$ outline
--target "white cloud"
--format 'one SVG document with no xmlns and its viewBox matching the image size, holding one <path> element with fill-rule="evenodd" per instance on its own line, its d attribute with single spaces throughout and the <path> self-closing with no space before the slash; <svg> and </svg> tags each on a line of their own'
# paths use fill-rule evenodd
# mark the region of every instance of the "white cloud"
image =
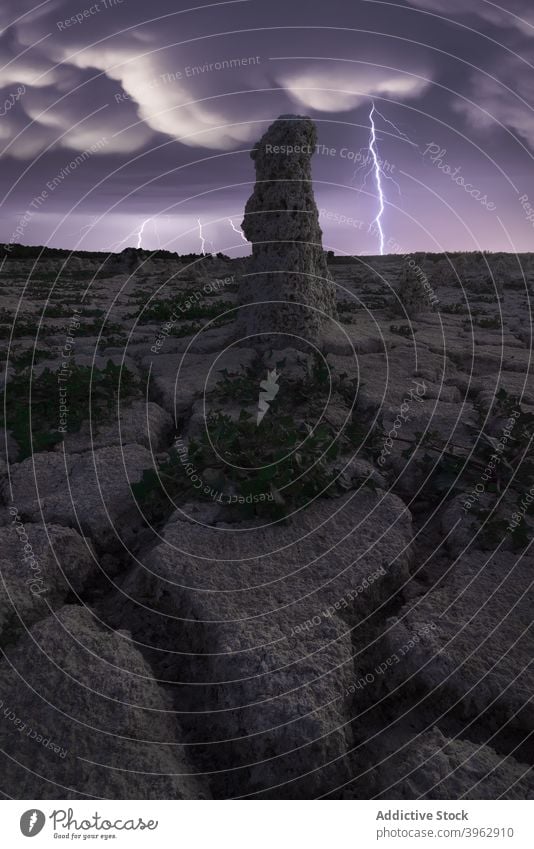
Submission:
<svg viewBox="0 0 534 849">
<path fill-rule="evenodd" d="M 119 82 L 122 88 L 138 105 L 139 115 L 148 126 L 154 130 L 171 136 L 190 146 L 226 150 L 252 139 L 255 131 L 248 122 L 232 126 L 230 116 L 215 102 L 195 102 L 195 96 L 180 79 L 175 79 L 177 64 L 163 63 L 152 56 L 137 59 L 133 54 L 127 61 L 107 70 L 108 75 Z M 92 65 L 99 60 L 93 57 Z"/>
<path fill-rule="evenodd" d="M 452 108 L 464 115 L 471 126 L 479 130 L 496 129 L 499 121 L 534 147 L 534 110 L 527 105 L 531 100 L 531 80 L 527 77 L 522 77 L 514 59 L 500 64 L 499 77 L 512 91 L 497 81 L 478 73 L 473 74 L 470 81 L 471 97 L 476 106 L 462 101 L 455 101 Z M 516 92 L 528 102 L 524 104 L 513 92 Z"/>
<path fill-rule="evenodd" d="M 21 82 L 29 87 L 23 103 L 26 114 L 36 123 L 25 134 L 38 134 L 44 145 L 26 143 L 10 153 L 16 156 L 26 155 L 31 149 L 32 155 L 50 143 L 50 138 L 41 132 L 43 127 L 57 129 L 58 135 L 98 105 L 107 104 L 107 109 L 100 116 L 116 135 L 109 145 L 108 152 L 133 152 L 140 149 L 157 133 L 163 133 L 181 141 L 188 146 L 225 150 L 231 149 L 255 138 L 258 129 L 249 120 L 263 118 L 262 110 L 240 100 L 226 98 L 202 101 L 202 88 L 208 86 L 212 92 L 219 81 L 216 72 L 204 79 L 184 80 L 184 60 L 178 61 L 176 51 L 150 53 L 150 44 L 139 45 L 131 34 L 100 44 L 77 48 L 55 33 L 52 38 L 40 43 L 32 53 L 32 59 L 4 51 L 4 71 L 0 70 L 0 87 Z M 94 141 L 94 131 L 68 132 L 59 145 L 83 149 Z M 54 102 L 70 91 L 72 95 L 58 105 Z M 115 95 L 126 92 L 127 99 L 116 101 Z M 36 86 L 42 86 L 41 95 L 36 90 Z M 176 75 L 181 70 L 182 78 Z"/>
<path fill-rule="evenodd" d="M 211 41 L 205 45 L 161 47 L 169 42 L 169 23 L 167 19 L 136 29 L 128 29 L 129 16 L 120 17 L 119 8 L 92 14 L 82 23 L 59 29 L 57 23 L 73 12 L 67 0 L 55 0 L 41 8 L 40 15 L 29 15 L 0 36 L 0 87 L 20 82 L 28 87 L 16 118 L 12 114 L 1 130 L 21 131 L 26 115 L 30 124 L 8 154 L 21 158 L 35 155 L 57 139 L 54 146 L 83 151 L 104 135 L 111 139 L 105 151 L 131 153 L 141 150 L 159 133 L 195 148 L 230 150 L 256 140 L 262 129 L 257 124 L 287 111 L 291 101 L 307 109 L 325 112 L 349 111 L 370 96 L 384 96 L 400 100 L 418 96 L 428 84 L 426 80 L 398 71 L 352 65 L 324 68 L 316 67 L 283 73 L 278 80 L 288 90 L 267 95 L 227 94 L 235 90 L 271 87 L 270 65 L 201 73 L 189 78 L 184 68 L 202 61 L 198 50 L 205 50 L 207 59 L 213 47 Z M 2 0 L 14 18 L 31 6 L 31 0 Z M 85 116 L 101 105 L 108 104 L 94 119 Z M 118 27 L 110 37 L 110 20 Z M 125 92 L 125 99 L 115 98 Z"/>
<path fill-rule="evenodd" d="M 403 100 L 419 96 L 429 84 L 428 80 L 419 76 L 380 68 L 367 68 L 363 70 L 357 64 L 343 63 L 342 66 L 317 66 L 295 71 L 283 72 L 277 78 L 278 83 L 284 86 L 293 100 L 300 106 L 317 111 L 328 112 L 339 112 L 352 110 L 373 96 L 381 96 L 390 97 L 395 100 Z"/>
</svg>

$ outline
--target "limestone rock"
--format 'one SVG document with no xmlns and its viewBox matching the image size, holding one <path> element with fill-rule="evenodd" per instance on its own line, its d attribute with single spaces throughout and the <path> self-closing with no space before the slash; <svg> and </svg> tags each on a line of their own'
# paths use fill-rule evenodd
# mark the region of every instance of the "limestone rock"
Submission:
<svg viewBox="0 0 534 849">
<path fill-rule="evenodd" d="M 534 783 L 529 774 L 529 767 L 518 762 L 513 756 L 499 755 L 490 746 L 477 744 L 461 739 L 449 739 L 435 728 L 414 737 L 406 743 L 397 736 L 389 740 L 390 746 L 396 740 L 397 748 L 391 751 L 380 750 L 380 761 L 372 775 L 373 789 L 378 790 L 378 798 L 414 800 L 422 798 L 451 800 L 462 799 L 531 799 L 534 792 Z"/>
<path fill-rule="evenodd" d="M 65 455 L 61 452 L 45 452 L 36 454 L 10 468 L 14 502 L 25 520 L 50 522 L 80 528 L 99 545 L 118 545 L 120 540 L 131 542 L 135 533 L 142 527 L 142 518 L 133 498 L 130 484 L 140 481 L 144 470 L 152 468 L 154 464 L 150 451 L 139 445 L 131 444 L 118 447 L 107 447 L 82 454 Z M 132 521 L 131 516 L 138 516 L 138 521 Z M 7 493 L 7 483 L 4 488 Z"/>
<path fill-rule="evenodd" d="M 502 259 L 496 263 L 493 269 L 493 281 L 496 289 L 499 295 L 503 296 L 507 287 L 509 286 L 512 281 L 511 271 L 509 265 Z"/>
<path fill-rule="evenodd" d="M 31 633 L 0 663 L 0 687 L 3 702 L 0 717 L 0 747 L 2 751 L 1 790 L 10 797 L 35 799 L 54 798 L 206 798 L 206 791 L 193 775 L 195 768 L 188 762 L 171 698 L 155 681 L 148 666 L 132 643 L 129 632 L 113 632 L 103 627 L 87 607 L 67 606 L 33 628 Z"/>
<path fill-rule="evenodd" d="M 196 399 L 204 399 L 222 378 L 222 373 L 225 369 L 228 374 L 235 375 L 252 363 L 257 354 L 254 350 L 234 346 L 226 349 L 224 353 L 198 354 L 194 353 L 180 354 L 160 354 L 145 361 L 146 365 L 151 367 L 151 392 L 155 400 L 177 420 L 191 411 Z"/>
<path fill-rule="evenodd" d="M 415 259 L 411 258 L 404 263 L 396 298 L 393 303 L 393 312 L 402 317 L 414 318 L 419 315 L 432 310 L 432 289 L 425 271 Z"/>
<path fill-rule="evenodd" d="M 408 609 L 401 610 L 398 621 L 388 632 L 386 654 L 396 654 L 403 660 L 388 675 L 388 686 L 399 686 L 412 675 L 418 684 L 435 695 L 441 711 L 453 705 L 467 715 L 483 717 L 489 728 L 506 724 L 509 731 L 515 729 L 524 734 L 531 730 L 534 712 L 530 698 L 534 681 L 531 661 L 534 645 L 530 630 L 532 613 L 528 589 L 531 579 L 531 566 L 527 558 L 507 552 L 490 554 L 470 550 L 451 566 L 444 582 L 421 600 L 413 612 Z M 417 640 L 413 638 L 421 624 L 434 623 L 436 627 Z"/>
<path fill-rule="evenodd" d="M 253 245 L 252 256 L 248 271 L 241 280 L 239 295 L 241 304 L 238 326 L 241 336 L 253 335 L 255 345 L 268 344 L 278 348 L 307 348 L 310 343 L 317 343 L 332 317 L 336 318 L 335 287 L 326 263 L 311 177 L 311 159 L 316 143 L 316 130 L 312 121 L 305 117 L 289 115 L 281 117 L 272 124 L 250 154 L 255 162 L 256 180 L 254 191 L 247 203 L 242 228 L 245 235 Z"/>
<path fill-rule="evenodd" d="M 95 450 L 101 448 L 134 443 L 156 451 L 167 442 L 173 427 L 173 422 L 170 414 L 153 402 L 135 401 L 130 405 L 121 404 L 120 409 L 120 423 L 117 417 L 117 407 L 111 410 L 109 416 L 110 421 L 101 422 L 98 418 L 92 422 L 92 430 L 88 421 L 83 422 L 80 431 L 66 434 L 64 443 L 58 444 L 54 450 L 63 452 L 64 448 L 69 454 Z"/>
<path fill-rule="evenodd" d="M 54 609 L 64 601 L 71 592 L 80 593 L 98 573 L 99 567 L 89 540 L 82 538 L 75 530 L 55 525 L 25 524 L 13 521 L 0 530 L 0 642 L 4 645 L 11 642 L 37 621 L 49 615 L 50 608 Z"/>
<path fill-rule="evenodd" d="M 352 658 L 352 630 L 409 578 L 411 519 L 401 500 L 380 491 L 372 494 L 367 488 L 354 497 L 317 501 L 289 525 L 269 525 L 254 529 L 254 523 L 209 527 L 176 520 L 164 530 L 164 540 L 124 582 L 122 591 L 139 603 L 139 616 L 151 608 L 160 618 L 160 641 L 165 645 L 170 627 L 180 625 L 181 651 L 189 654 L 188 665 L 173 674 L 191 682 L 191 698 L 196 709 L 210 712 L 209 737 L 205 726 L 201 731 L 202 740 L 210 740 L 209 757 L 227 771 L 216 792 L 220 795 L 258 794 L 264 797 L 309 798 L 349 776 L 345 754 L 351 747 L 350 709 L 353 696 L 351 686 L 358 669 Z M 139 633 L 154 630 L 141 621 Z"/>
</svg>

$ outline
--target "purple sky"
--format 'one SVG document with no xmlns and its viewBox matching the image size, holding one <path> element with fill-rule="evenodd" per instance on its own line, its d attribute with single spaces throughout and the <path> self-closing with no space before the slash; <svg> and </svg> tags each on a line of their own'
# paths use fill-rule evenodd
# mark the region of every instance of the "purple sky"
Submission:
<svg viewBox="0 0 534 849">
<path fill-rule="evenodd" d="M 198 218 L 208 248 L 235 256 L 249 251 L 238 229 L 255 176 L 249 149 L 278 114 L 309 114 L 317 123 L 320 148 L 312 163 L 325 247 L 340 253 L 378 253 L 380 237 L 373 222 L 379 209 L 375 175 L 368 173 L 369 116 L 373 100 L 385 203 L 383 226 L 386 252 L 425 250 L 532 250 L 534 243 L 534 139 L 534 7 L 531 0 L 508 0 L 505 9 L 485 0 L 412 0 L 404 4 L 353 0 L 312 3 L 307 0 L 244 0 L 210 4 L 129 0 L 49 0 L 39 4 L 25 0 L 1 0 L 0 142 L 2 146 L 0 240 L 71 248 L 109 250 L 130 245 L 187 252 L 200 250 Z"/>
</svg>

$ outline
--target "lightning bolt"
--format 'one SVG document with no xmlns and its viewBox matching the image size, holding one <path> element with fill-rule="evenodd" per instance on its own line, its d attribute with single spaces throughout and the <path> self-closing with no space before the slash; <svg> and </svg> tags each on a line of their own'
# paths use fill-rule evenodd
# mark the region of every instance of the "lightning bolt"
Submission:
<svg viewBox="0 0 534 849">
<path fill-rule="evenodd" d="M 408 143 L 414 147 L 418 148 L 418 145 L 409 138 L 395 123 L 391 121 L 387 118 L 378 110 L 373 101 L 373 108 L 376 113 L 384 122 L 388 124 L 394 129 L 397 136 Z"/>
<path fill-rule="evenodd" d="M 382 169 L 379 162 L 376 145 L 376 130 L 374 120 L 375 105 L 373 101 L 369 117 L 370 123 L 370 138 L 369 147 L 373 160 L 376 186 L 379 198 L 379 211 L 373 222 L 376 225 L 379 232 L 380 246 L 380 255 L 382 256 L 384 252 L 384 235 L 382 227 L 382 218 L 385 207 L 382 185 Z"/>
<path fill-rule="evenodd" d="M 248 244 L 248 242 L 242 230 L 237 228 L 236 227 L 233 222 L 231 218 L 226 219 L 228 220 L 234 232 L 238 233 L 241 237 L 244 242 Z"/>
<path fill-rule="evenodd" d="M 28 830 L 30 833 L 33 829 L 36 823 L 37 819 L 37 813 L 35 810 L 31 815 L 29 821 L 29 825 Z"/>
<path fill-rule="evenodd" d="M 146 218 L 142 223 L 137 233 L 137 249 L 140 249 L 142 244 L 142 239 L 145 226 L 152 220 L 154 219 L 151 218 Z"/>
<path fill-rule="evenodd" d="M 156 222 L 154 217 L 150 217 L 144 220 L 143 220 L 139 227 L 131 231 L 123 238 L 115 242 L 110 246 L 110 250 L 113 251 L 117 250 L 131 238 L 133 237 L 137 239 L 137 243 L 136 248 L 139 249 L 142 247 L 142 241 L 144 230 L 147 224 L 152 221 L 154 225 L 154 231 L 158 239 L 159 246 L 161 247 L 161 244 L 156 226 Z"/>
<path fill-rule="evenodd" d="M 370 151 L 371 164 L 364 175 L 360 190 L 365 187 L 368 177 L 373 173 L 379 202 L 378 212 L 371 226 L 376 225 L 380 246 L 380 255 L 383 255 L 385 238 L 382 224 L 382 220 L 385 209 L 384 181 L 388 180 L 393 183 L 400 196 L 401 190 L 398 182 L 383 170 L 378 153 L 378 143 L 376 127 L 374 118 L 375 114 L 385 123 L 393 128 L 397 137 L 418 149 L 418 145 L 411 140 L 399 127 L 383 115 L 376 107 L 372 100 L 372 107 L 369 115 L 370 131 L 368 147 L 361 149 L 360 154 L 364 151 Z M 361 169 L 366 167 L 369 162 L 365 161 L 354 171 L 353 180 Z"/>
<path fill-rule="evenodd" d="M 203 229 L 202 224 L 200 218 L 197 218 L 197 220 L 199 231 L 199 237 L 201 241 L 201 252 L 203 256 L 207 256 L 205 248 L 207 241 L 211 247 L 209 253 L 213 256 L 215 255 L 213 243 L 203 235 Z"/>
<path fill-rule="evenodd" d="M 199 230 L 199 237 L 201 241 L 201 251 L 202 255 L 206 256 L 205 247 L 205 241 L 206 241 L 203 235 L 202 225 L 200 219 L 200 218 L 197 219 Z"/>
</svg>

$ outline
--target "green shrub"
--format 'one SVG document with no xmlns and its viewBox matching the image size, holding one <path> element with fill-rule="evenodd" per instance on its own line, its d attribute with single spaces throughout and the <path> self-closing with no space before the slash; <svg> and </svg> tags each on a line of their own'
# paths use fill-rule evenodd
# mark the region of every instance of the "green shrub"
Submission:
<svg viewBox="0 0 534 849">
<path fill-rule="evenodd" d="M 59 407 L 60 403 L 58 373 L 47 369 L 37 378 L 28 368 L 8 382 L 3 394 L 1 419 L 3 427 L 11 432 L 19 447 L 18 461 L 23 460 L 34 452 L 50 450 L 64 437 L 59 430 Z M 78 432 L 83 421 L 89 419 L 90 413 L 97 422 L 104 413 L 111 411 L 120 394 L 121 402 L 141 395 L 137 379 L 127 368 L 114 365 L 110 359 L 105 369 L 99 370 L 84 366 L 73 366 L 65 382 L 60 384 L 66 388 L 68 432 Z"/>
</svg>

